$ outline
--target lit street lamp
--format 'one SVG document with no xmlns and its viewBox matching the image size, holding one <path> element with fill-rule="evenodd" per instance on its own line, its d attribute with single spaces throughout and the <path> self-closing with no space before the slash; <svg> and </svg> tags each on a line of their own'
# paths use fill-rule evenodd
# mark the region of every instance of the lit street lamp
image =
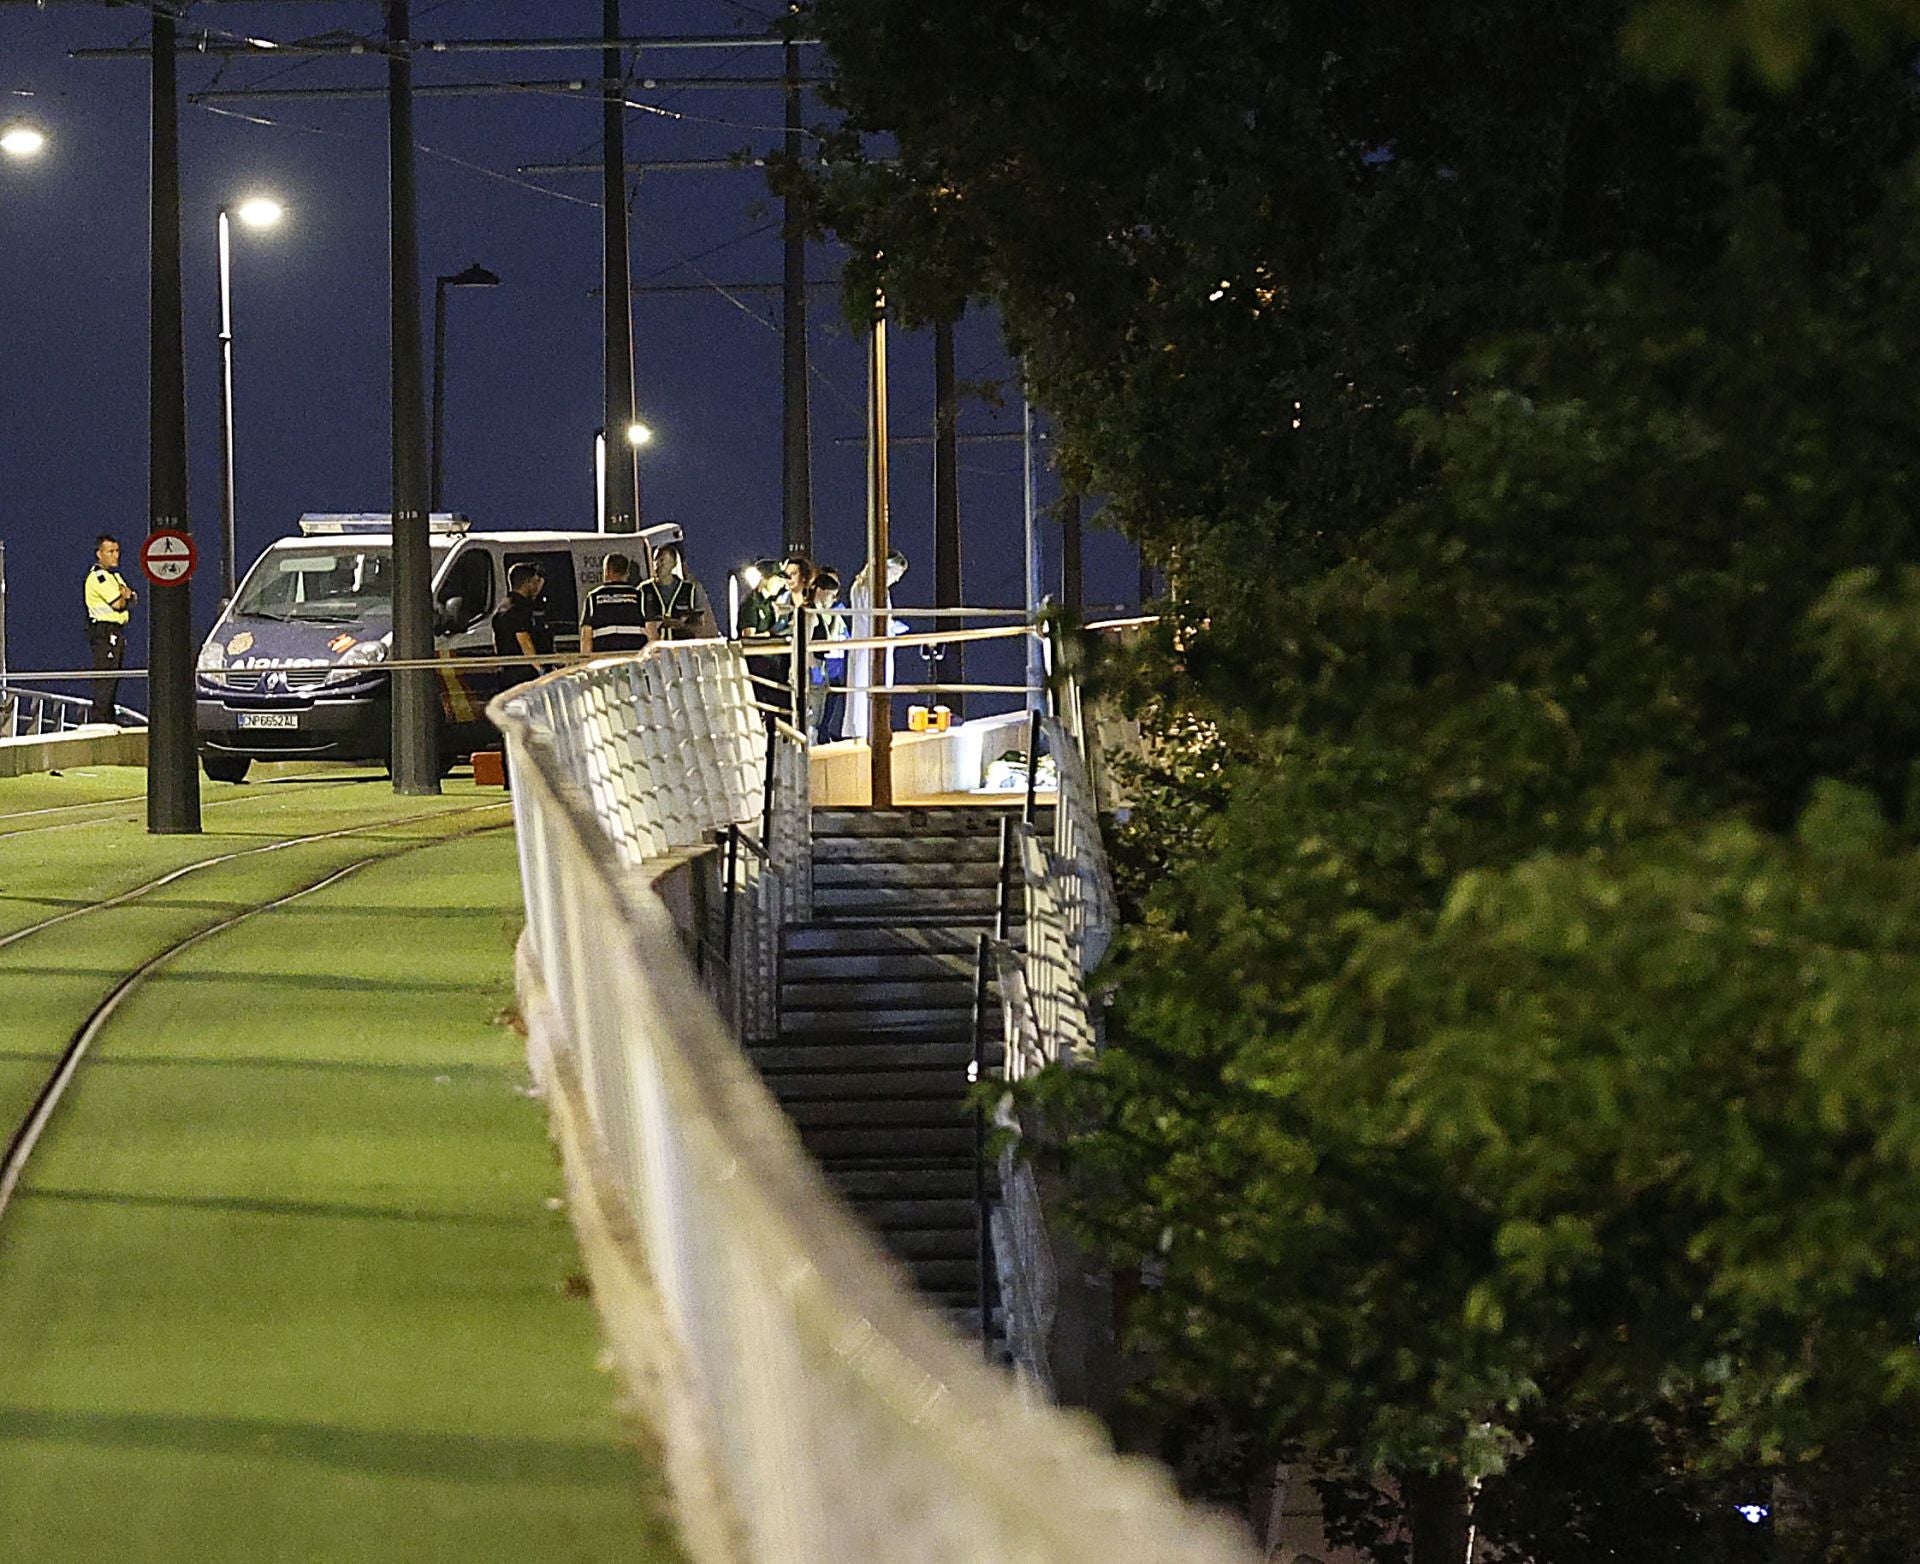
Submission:
<svg viewBox="0 0 1920 1564">
<path fill-rule="evenodd" d="M 499 276 L 476 263 L 458 273 L 436 277 L 435 283 L 429 511 L 438 513 L 444 509 L 443 476 L 445 381 L 446 297 L 449 287 L 494 287 L 500 284 Z"/>
<path fill-rule="evenodd" d="M 596 531 L 603 533 L 608 531 L 608 494 L 609 472 L 607 432 L 602 428 L 594 432 L 595 505 Z M 626 443 L 636 452 L 652 443 L 655 434 L 645 422 L 633 421 L 626 426 Z M 639 476 L 636 462 L 634 472 L 636 515 L 638 503 Z"/>
<path fill-rule="evenodd" d="M 48 139 L 44 131 L 30 122 L 15 120 L 0 126 L 0 153 L 16 159 L 26 159 L 37 155 L 44 150 Z"/>
<path fill-rule="evenodd" d="M 222 358 L 221 402 L 223 450 L 222 481 L 223 552 L 221 565 L 222 601 L 233 598 L 236 582 L 236 530 L 234 418 L 230 214 L 252 229 L 275 227 L 285 213 L 281 203 L 266 195 L 256 195 L 243 200 L 231 213 L 226 205 L 220 207 L 217 221 L 220 300 L 220 339 Z"/>
</svg>

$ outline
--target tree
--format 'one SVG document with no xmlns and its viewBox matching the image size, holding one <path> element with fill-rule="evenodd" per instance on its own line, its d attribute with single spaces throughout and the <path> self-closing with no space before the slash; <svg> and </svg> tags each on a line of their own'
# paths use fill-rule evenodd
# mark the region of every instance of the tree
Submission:
<svg viewBox="0 0 1920 1564">
<path fill-rule="evenodd" d="M 1159 1392 L 1363 1475 L 1393 1471 L 1417 1510 L 1413 1557 L 1459 1557 L 1451 1497 L 1489 1476 L 1489 1516 L 1601 1514 L 1600 1495 L 1553 1493 L 1581 1440 L 1673 1503 L 1630 1507 L 1663 1546 L 1711 1531 L 1733 1471 L 1788 1467 L 1815 1498 L 1849 1490 L 1832 1445 L 1914 1416 L 1909 1337 L 1920 1277 L 1899 1230 L 1920 1225 L 1896 1091 L 1910 930 L 1874 925 L 1879 899 L 1909 895 L 1908 780 L 1920 703 L 1871 664 L 1872 648 L 1907 644 L 1916 310 L 1910 73 L 1879 56 L 1799 52 L 1800 86 L 1777 100 L 1707 61 L 1719 100 L 1647 83 L 1616 49 L 1627 7 L 985 4 L 963 16 L 821 0 L 853 129 L 896 136 L 898 162 L 866 164 L 844 139 L 821 205 L 909 311 L 981 292 L 999 302 L 1041 397 L 1064 422 L 1077 478 L 1172 568 L 1184 606 L 1132 679 L 1233 763 L 1222 777 L 1161 770 L 1179 832 L 1134 822 L 1152 857 L 1112 964 L 1115 1042 L 1096 1069 L 1039 1087 L 1103 1251 L 1158 1277 L 1132 1318 Z M 1818 1222 L 1782 1214 L 1801 1188 L 1818 1192 Z M 1193 796 L 1223 801 L 1196 827 Z"/>
</svg>

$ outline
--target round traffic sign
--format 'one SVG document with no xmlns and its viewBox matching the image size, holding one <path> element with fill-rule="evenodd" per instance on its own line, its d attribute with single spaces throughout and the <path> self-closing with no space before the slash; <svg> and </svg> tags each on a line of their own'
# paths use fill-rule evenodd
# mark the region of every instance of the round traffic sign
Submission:
<svg viewBox="0 0 1920 1564">
<path fill-rule="evenodd" d="M 147 578 L 156 585 L 178 584 L 191 578 L 197 562 L 197 548 L 188 534 L 180 530 L 162 529 L 154 532 L 145 539 L 140 550 L 140 564 Z"/>
</svg>

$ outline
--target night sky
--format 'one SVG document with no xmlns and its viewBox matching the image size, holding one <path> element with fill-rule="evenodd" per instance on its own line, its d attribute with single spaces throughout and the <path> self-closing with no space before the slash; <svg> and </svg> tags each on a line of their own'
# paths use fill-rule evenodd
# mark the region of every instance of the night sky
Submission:
<svg viewBox="0 0 1920 1564">
<path fill-rule="evenodd" d="M 306 511 L 389 508 L 385 108 L 382 101 L 189 103 L 207 88 L 382 86 L 382 63 L 362 59 L 183 59 L 180 78 L 192 521 L 204 560 L 196 584 L 196 635 L 218 603 L 219 468 L 216 212 L 222 202 L 269 190 L 290 209 L 276 230 L 234 228 L 237 489 L 240 567 Z M 146 530 L 148 81 L 145 61 L 73 62 L 69 48 L 144 42 L 137 9 L 0 6 L 0 119 L 30 116 L 53 140 L 37 160 L 0 159 L 0 540 L 5 542 L 13 670 L 85 665 L 80 585 L 96 531 L 115 531 L 131 555 Z M 602 399 L 598 175 L 520 177 L 520 164 L 598 161 L 600 105 L 592 96 L 543 93 L 418 99 L 423 329 L 431 331 L 432 279 L 477 262 L 500 274 L 504 286 L 449 295 L 446 502 L 488 528 L 593 526 L 592 438 Z M 634 300 L 638 401 L 657 438 L 642 457 L 645 519 L 685 525 L 695 572 L 723 603 L 727 569 L 780 543 L 778 295 L 702 291 Z M 632 264 L 635 282 L 778 281 L 778 210 L 757 170 L 649 173 L 635 188 Z M 821 558 L 849 578 L 863 558 L 864 344 L 843 324 L 836 290 L 813 290 L 814 517 Z M 777 146 L 783 106 L 778 91 L 635 90 L 628 95 L 683 117 L 628 111 L 628 158 L 716 156 Z M 1021 599 L 1021 463 L 1018 443 L 961 447 L 967 601 L 1009 605 Z M 595 35 L 597 0 L 416 0 L 415 38 Z M 306 3 L 201 5 L 183 22 L 289 41 L 326 33 L 376 34 L 381 11 L 367 0 Z M 895 449 L 893 535 L 913 562 L 899 600 L 932 601 L 931 449 L 925 443 Z M 774 7 L 735 0 L 627 0 L 627 34 L 761 34 Z M 598 73 L 597 54 L 423 56 L 415 82 L 552 80 Z M 931 337 L 896 333 L 892 360 L 894 436 L 931 432 Z M 778 74 L 778 50 L 656 53 L 640 69 L 671 76 Z M 1089 532 L 1088 599 L 1121 602 L 1132 593 L 1133 553 L 1116 536 Z M 978 311 L 961 324 L 961 381 L 1010 378 L 994 319 Z M 1019 429 L 1018 400 L 962 405 L 962 434 Z M 837 254 L 814 246 L 812 275 L 833 278 Z M 1047 539 L 1047 580 L 1058 584 L 1057 533 Z M 144 602 L 129 662 L 144 664 Z"/>
</svg>

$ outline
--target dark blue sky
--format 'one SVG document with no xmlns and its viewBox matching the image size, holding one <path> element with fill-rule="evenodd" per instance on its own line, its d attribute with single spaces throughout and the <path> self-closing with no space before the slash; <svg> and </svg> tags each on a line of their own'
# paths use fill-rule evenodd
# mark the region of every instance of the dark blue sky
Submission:
<svg viewBox="0 0 1920 1564">
<path fill-rule="evenodd" d="M 146 529 L 146 63 L 70 62 L 71 47 L 143 41 L 138 11 L 65 5 L 0 8 L 0 118 L 29 114 L 54 140 L 37 161 L 0 160 L 0 539 L 6 543 L 13 667 L 47 668 L 83 658 L 78 586 L 95 531 L 114 530 L 131 549 Z M 219 499 L 216 211 L 222 200 L 271 189 L 291 210 L 278 230 L 235 233 L 237 483 L 241 566 L 307 509 L 386 509 L 388 462 L 385 108 L 374 100 L 182 107 L 192 520 L 206 559 L 197 584 L 201 627 L 215 604 Z M 432 277 L 480 261 L 505 284 L 450 297 L 447 502 L 490 527 L 592 526 L 591 442 L 601 398 L 598 179 L 588 175 L 519 180 L 517 165 L 598 159 L 599 105 L 586 97 L 536 94 L 418 101 L 423 320 L 430 325 Z M 635 299 L 636 365 L 642 415 L 658 432 L 643 474 L 648 519 L 684 523 L 696 572 L 721 596 L 727 568 L 779 544 L 779 351 L 776 296 L 703 293 Z M 633 225 L 634 279 L 682 283 L 779 278 L 778 212 L 756 171 L 654 173 L 640 183 Z M 816 531 L 823 560 L 850 574 L 862 561 L 864 349 L 841 322 L 837 293 L 815 290 L 812 338 Z M 634 91 L 682 118 L 629 111 L 629 157 L 703 157 L 776 144 L 782 104 L 776 91 Z M 998 605 L 1020 600 L 1021 482 L 1018 444 L 962 447 L 967 600 Z M 599 24 L 596 0 L 415 0 L 417 38 L 591 34 Z M 380 10 L 368 0 L 262 4 L 200 6 L 189 21 L 288 41 L 334 30 L 377 31 Z M 181 90 L 381 84 L 379 60 L 184 60 Z M 931 601 L 931 453 L 924 443 L 895 451 L 894 534 L 914 562 L 902 600 Z M 761 33 L 771 5 L 733 0 L 627 0 L 627 33 Z M 597 55 L 424 57 L 418 83 L 594 75 Z M 892 363 L 895 435 L 928 433 L 932 406 L 931 340 L 897 333 Z M 658 53 L 641 68 L 661 75 L 774 74 L 777 53 Z M 1131 593 L 1132 553 L 1119 538 L 1088 537 L 1089 598 L 1117 601 Z M 963 381 L 1010 374 L 994 320 L 978 313 L 963 323 L 958 363 Z M 1000 411 L 969 403 L 963 430 L 1018 429 L 1018 402 Z M 837 257 L 817 246 L 814 275 L 832 276 Z"/>
</svg>

